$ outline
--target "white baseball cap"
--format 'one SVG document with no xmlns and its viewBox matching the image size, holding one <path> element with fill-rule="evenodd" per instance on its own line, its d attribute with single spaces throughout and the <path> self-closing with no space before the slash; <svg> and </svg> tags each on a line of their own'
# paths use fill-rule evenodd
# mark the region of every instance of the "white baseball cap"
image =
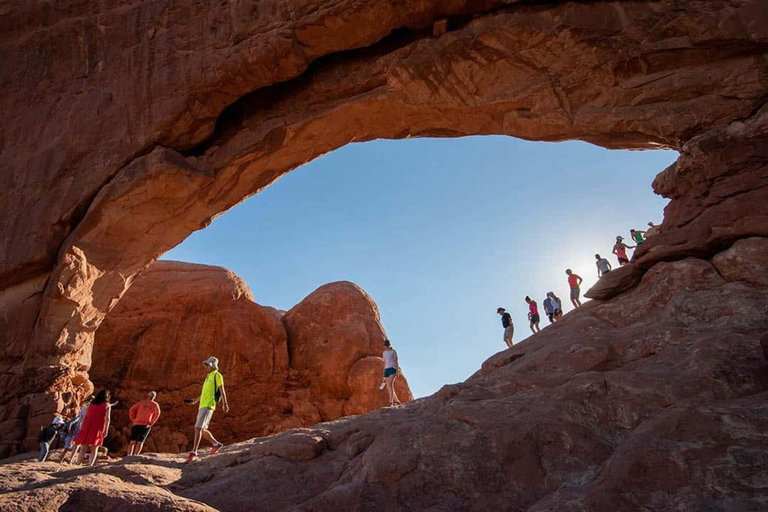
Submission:
<svg viewBox="0 0 768 512">
<path fill-rule="evenodd" d="M 211 367 L 216 370 L 218 370 L 218 365 L 219 361 L 217 357 L 212 356 L 202 362 L 205 365 Z"/>
</svg>

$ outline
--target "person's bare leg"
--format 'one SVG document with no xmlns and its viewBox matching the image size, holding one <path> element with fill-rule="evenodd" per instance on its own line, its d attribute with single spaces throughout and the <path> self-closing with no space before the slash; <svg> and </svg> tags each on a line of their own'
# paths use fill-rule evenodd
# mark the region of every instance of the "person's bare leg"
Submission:
<svg viewBox="0 0 768 512">
<path fill-rule="evenodd" d="M 209 430 L 205 429 L 203 430 L 202 431 L 202 437 L 203 437 L 207 440 L 213 445 L 217 445 L 219 443 L 218 442 L 210 432 Z"/>
<path fill-rule="evenodd" d="M 85 445 L 77 445 L 76 449 L 77 457 L 76 461 L 77 460 L 76 464 L 81 466 L 84 462 L 85 453 L 88 449 L 83 447 Z"/>
<path fill-rule="evenodd" d="M 397 378 L 397 374 L 395 374 L 392 378 L 392 390 L 394 401 L 397 405 L 401 405 L 401 403 L 396 393 L 395 384 L 395 382 Z"/>
<path fill-rule="evenodd" d="M 581 300 L 577 298 L 576 300 L 575 298 L 577 305 L 578 303 L 578 307 L 581 307 L 582 305 L 581 301 L 579 301 Z"/>
<path fill-rule="evenodd" d="M 529 327 L 532 333 L 534 334 L 537 332 L 534 329 L 534 324 L 531 322 L 529 325 Z"/>
<path fill-rule="evenodd" d="M 386 379 L 387 388 L 389 399 L 389 405 L 392 406 L 394 405 L 394 392 L 393 377 L 389 375 Z"/>
<path fill-rule="evenodd" d="M 141 443 L 137 443 L 137 447 L 134 454 L 136 455 L 140 455 L 141 452 L 144 444 L 143 442 Z"/>
<path fill-rule="evenodd" d="M 536 332 L 540 332 L 539 322 L 536 322 L 535 324 Z"/>
<path fill-rule="evenodd" d="M 202 429 L 195 427 L 195 435 L 194 439 L 192 452 L 197 453 L 201 439 L 202 433 Z"/>
<path fill-rule="evenodd" d="M 135 455 L 134 454 L 136 443 L 135 441 L 131 441 L 129 445 L 128 453 L 128 457 L 129 456 Z"/>
<path fill-rule="evenodd" d="M 505 339 L 504 341 L 508 348 L 512 348 L 513 347 L 513 343 L 509 340 Z"/>
<path fill-rule="evenodd" d="M 89 451 L 90 455 L 89 466 L 92 467 L 94 466 L 99 454 L 98 447 L 99 446 L 89 446 Z"/>
</svg>

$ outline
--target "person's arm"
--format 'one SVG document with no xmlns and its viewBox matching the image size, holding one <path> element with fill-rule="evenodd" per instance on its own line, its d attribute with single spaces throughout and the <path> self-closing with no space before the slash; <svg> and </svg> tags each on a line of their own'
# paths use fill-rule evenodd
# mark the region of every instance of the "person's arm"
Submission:
<svg viewBox="0 0 768 512">
<path fill-rule="evenodd" d="M 603 276 L 600 274 L 602 274 L 599 263 L 596 263 L 597 270 L 598 276 L 599 278 Z"/>
<path fill-rule="evenodd" d="M 105 415 L 105 420 L 104 437 L 106 437 L 108 433 L 110 425 L 111 415 L 111 404 L 108 404 Z"/>
<path fill-rule="evenodd" d="M 400 373 L 401 373 L 401 371 L 399 365 L 399 360 L 398 355 L 396 351 L 394 351 L 395 367 L 397 368 L 397 372 Z"/>
<path fill-rule="evenodd" d="M 131 422 L 131 423 L 135 423 L 136 419 L 138 404 L 139 403 L 137 403 L 129 409 L 129 418 Z"/>
<path fill-rule="evenodd" d="M 628 249 L 633 249 L 637 246 L 630 246 L 625 244 L 625 248 Z"/>
<path fill-rule="evenodd" d="M 578 275 L 576 275 L 576 276 L 578 280 L 578 285 L 580 286 L 583 281 L 583 279 Z"/>
<path fill-rule="evenodd" d="M 155 413 L 154 413 L 150 423 L 150 426 L 154 426 L 154 425 L 158 420 L 160 416 L 161 412 L 159 405 L 155 404 Z"/>
<path fill-rule="evenodd" d="M 223 377 L 220 376 L 220 384 L 219 388 L 222 396 L 224 412 L 227 413 L 229 410 L 229 406 L 227 397 L 223 381 Z"/>
<path fill-rule="evenodd" d="M 615 256 L 617 253 L 617 245 L 614 245 L 612 252 Z"/>
<path fill-rule="evenodd" d="M 609 261 L 608 263 L 607 261 L 607 264 L 609 268 L 609 270 L 612 270 L 612 266 Z"/>
</svg>

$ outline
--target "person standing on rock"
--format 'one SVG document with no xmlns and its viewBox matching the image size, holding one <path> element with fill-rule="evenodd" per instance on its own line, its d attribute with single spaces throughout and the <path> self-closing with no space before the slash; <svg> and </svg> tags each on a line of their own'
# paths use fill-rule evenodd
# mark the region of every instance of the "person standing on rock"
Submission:
<svg viewBox="0 0 768 512">
<path fill-rule="evenodd" d="M 187 457 L 186 462 L 188 463 L 198 456 L 198 450 L 201 439 L 205 437 L 212 445 L 211 454 L 215 454 L 224 444 L 216 440 L 208 429 L 214 411 L 218 402 L 223 401 L 223 409 L 225 413 L 229 412 L 229 407 L 222 374 L 218 370 L 218 359 L 212 356 L 202 362 L 207 370 L 207 374 L 199 398 L 184 400 L 190 404 L 200 403 L 195 427 L 195 436 L 192 450 Z"/>
<path fill-rule="evenodd" d="M 132 406 L 129 411 L 129 415 L 132 425 L 128 455 L 138 455 L 140 454 L 152 427 L 158 420 L 161 412 L 159 405 L 155 400 L 157 393 L 154 391 L 150 391 L 146 399 L 139 402 Z"/>
<path fill-rule="evenodd" d="M 657 235 L 660 229 L 660 226 L 656 225 L 651 221 L 649 221 L 648 224 L 648 229 L 645 233 L 645 236 L 646 240 L 651 237 Z"/>
<path fill-rule="evenodd" d="M 73 442 L 79 446 L 78 453 L 77 464 L 83 464 L 86 450 L 89 454 L 89 465 L 93 467 L 98 457 L 98 449 L 102 444 L 110 426 L 111 404 L 109 403 L 110 395 L 108 390 L 102 389 L 95 397 L 91 403 L 87 408 L 81 427 Z"/>
<path fill-rule="evenodd" d="M 543 302 L 544 311 L 548 318 L 550 322 L 550 324 L 554 323 L 554 312 L 553 301 L 550 292 L 548 292 Z"/>
<path fill-rule="evenodd" d="M 512 348 L 513 342 L 514 327 L 511 316 L 503 307 L 497 308 L 497 313 L 501 316 L 501 320 L 502 324 L 504 330 L 503 339 L 508 348 Z"/>
<path fill-rule="evenodd" d="M 646 234 L 646 231 L 643 231 L 632 229 L 630 231 L 631 238 L 636 242 L 638 246 L 643 243 L 644 243 L 645 239 L 644 235 Z"/>
<path fill-rule="evenodd" d="M 583 280 L 578 274 L 573 273 L 571 269 L 567 269 L 566 272 L 570 289 L 570 298 L 575 309 L 582 305 L 580 301 L 580 286 Z"/>
<path fill-rule="evenodd" d="M 399 405 L 401 404 L 396 394 L 394 384 L 397 376 L 400 372 L 398 357 L 397 352 L 392 348 L 390 340 L 385 339 L 384 344 L 384 349 L 382 357 L 384 361 L 384 371 L 383 376 L 387 389 L 389 397 L 389 406 Z"/>
<path fill-rule="evenodd" d="M 540 326 L 539 328 L 540 318 L 537 302 L 526 295 L 525 300 L 529 307 L 529 312 L 528 316 L 530 324 L 529 326 L 533 334 L 540 332 Z"/>
<path fill-rule="evenodd" d="M 629 259 L 626 253 L 626 249 L 631 249 L 635 246 L 629 246 L 623 243 L 623 237 L 617 235 L 615 244 L 612 252 L 617 256 L 619 264 L 623 266 L 629 265 Z"/>
<path fill-rule="evenodd" d="M 65 423 L 65 421 L 57 414 L 54 418 L 51 424 L 41 429 L 38 438 L 41 450 L 38 458 L 38 462 L 45 462 L 49 454 L 50 447 L 57 437 L 63 430 Z"/>
<path fill-rule="evenodd" d="M 603 258 L 598 254 L 595 254 L 597 270 L 598 274 L 598 278 L 600 278 L 611 271 L 612 267 L 607 259 Z"/>
<path fill-rule="evenodd" d="M 561 299 L 553 292 L 550 291 L 548 294 L 552 299 L 553 313 L 553 320 L 556 321 L 560 319 L 563 316 L 562 303 Z"/>
</svg>

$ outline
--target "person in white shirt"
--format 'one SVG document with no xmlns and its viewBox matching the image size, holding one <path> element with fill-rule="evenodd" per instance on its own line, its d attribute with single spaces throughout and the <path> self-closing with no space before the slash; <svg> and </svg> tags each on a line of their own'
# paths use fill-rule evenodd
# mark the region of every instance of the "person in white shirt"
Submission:
<svg viewBox="0 0 768 512">
<path fill-rule="evenodd" d="M 382 385 L 387 387 L 389 398 L 389 406 L 399 405 L 401 404 L 395 392 L 394 385 L 395 380 L 400 371 L 397 353 L 392 347 L 390 342 L 387 338 L 384 342 L 384 349 L 382 357 L 384 361 L 384 372 Z"/>
<path fill-rule="evenodd" d="M 595 255 L 596 260 L 596 264 L 598 272 L 598 276 L 599 278 L 610 272 L 613 269 L 610 263 L 607 259 L 603 258 L 598 254 Z"/>
</svg>

